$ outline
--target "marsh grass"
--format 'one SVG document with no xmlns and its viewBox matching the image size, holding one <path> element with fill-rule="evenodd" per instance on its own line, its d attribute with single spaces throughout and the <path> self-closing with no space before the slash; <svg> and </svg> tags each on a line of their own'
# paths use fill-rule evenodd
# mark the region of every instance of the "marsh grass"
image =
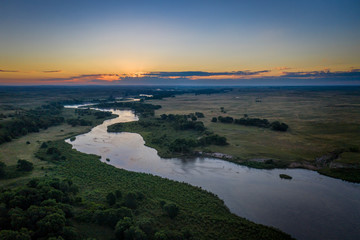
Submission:
<svg viewBox="0 0 360 240">
<path fill-rule="evenodd" d="M 214 146 L 212 151 L 226 153 L 243 160 L 255 158 L 270 158 L 287 162 L 300 161 L 314 162 L 315 158 L 340 148 L 347 148 L 350 144 L 360 146 L 360 100 L 357 91 L 348 88 L 344 89 L 304 88 L 251 88 L 247 89 L 235 89 L 231 92 L 212 95 L 193 95 L 187 94 L 161 100 L 153 100 L 148 102 L 158 104 L 163 107 L 155 112 L 157 117 L 163 114 L 183 114 L 196 111 L 203 112 L 206 117 L 202 120 L 207 128 L 215 133 L 226 137 L 230 144 L 226 146 Z M 266 118 L 270 121 L 286 122 L 289 126 L 288 132 L 277 132 L 266 129 L 248 126 L 242 126 L 234 124 L 222 124 L 210 122 L 212 118 L 224 115 L 221 109 L 223 107 L 227 115 L 236 118 L 242 118 L 246 113 L 250 117 Z M 344 159 L 347 163 L 349 158 L 345 157 L 338 160 Z M 360 162 L 353 158 L 352 162 Z M 262 102 L 256 102 L 259 97 Z"/>
</svg>

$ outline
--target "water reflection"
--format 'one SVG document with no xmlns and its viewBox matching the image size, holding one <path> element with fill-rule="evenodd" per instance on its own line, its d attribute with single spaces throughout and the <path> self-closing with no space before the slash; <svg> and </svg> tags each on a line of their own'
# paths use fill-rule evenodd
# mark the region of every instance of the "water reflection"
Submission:
<svg viewBox="0 0 360 240">
<path fill-rule="evenodd" d="M 77 136 L 74 142 L 66 141 L 79 151 L 99 155 L 104 163 L 109 157 L 109 164 L 132 171 L 149 173 L 201 187 L 218 195 L 225 203 L 233 213 L 258 223 L 276 227 L 290 234 L 299 239 L 356 239 L 360 234 L 360 185 L 326 177 L 312 171 L 297 169 L 277 170 L 262 170 L 252 169 L 214 158 L 172 159 L 163 159 L 158 156 L 156 150 L 145 146 L 143 138 L 139 135 L 134 133 L 107 133 L 107 127 L 118 122 L 126 122 L 139 120 L 131 111 L 110 110 L 119 118 L 108 120 L 102 124 L 93 128 L 89 133 Z M 294 177 L 291 181 L 278 178 L 280 173 L 284 173 Z"/>
</svg>

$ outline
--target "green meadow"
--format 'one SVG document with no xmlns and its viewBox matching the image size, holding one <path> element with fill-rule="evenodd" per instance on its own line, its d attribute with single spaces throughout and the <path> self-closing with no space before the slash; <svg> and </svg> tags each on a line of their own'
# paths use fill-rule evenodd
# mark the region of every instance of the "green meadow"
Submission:
<svg viewBox="0 0 360 240">
<path fill-rule="evenodd" d="M 349 88 L 343 89 L 330 88 L 326 89 L 307 88 L 303 89 L 295 88 L 253 88 L 245 89 L 239 88 L 229 92 L 210 95 L 201 95 L 187 94 L 161 100 L 150 100 L 149 103 L 161 105 L 163 107 L 155 112 L 157 117 L 163 114 L 187 114 L 191 112 L 203 112 L 206 118 L 200 119 L 209 130 L 226 138 L 230 145 L 224 146 L 212 146 L 210 151 L 230 154 L 240 161 L 261 158 L 279 160 L 289 163 L 296 162 L 314 163 L 315 159 L 331 152 L 339 150 L 343 152 L 336 162 L 346 164 L 350 163 L 359 166 L 360 162 L 359 153 L 350 152 L 351 148 L 358 149 L 360 145 L 360 99 L 357 88 L 353 90 Z M 216 122 L 211 122 L 212 117 L 225 116 L 230 116 L 234 118 L 242 118 L 246 114 L 250 117 L 265 118 L 271 121 L 279 121 L 288 124 L 289 128 L 287 132 L 277 132 L 269 129 Z"/>
</svg>

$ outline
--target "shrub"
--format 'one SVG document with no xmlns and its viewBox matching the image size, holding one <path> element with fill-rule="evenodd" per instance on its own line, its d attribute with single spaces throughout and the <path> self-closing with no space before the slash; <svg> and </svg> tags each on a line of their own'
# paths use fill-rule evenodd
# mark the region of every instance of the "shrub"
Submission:
<svg viewBox="0 0 360 240">
<path fill-rule="evenodd" d="M 17 163 L 17 170 L 22 171 L 31 171 L 33 168 L 33 163 L 30 162 L 26 160 L 19 159 Z"/>
<path fill-rule="evenodd" d="M 172 219 L 176 217 L 179 211 L 179 209 L 177 205 L 173 203 L 169 203 L 171 204 L 165 204 L 163 207 L 163 208 L 166 212 L 171 219 L 172 217 Z"/>
<path fill-rule="evenodd" d="M 111 206 L 115 204 L 116 202 L 116 197 L 112 192 L 110 193 L 106 196 L 107 203 Z"/>
<path fill-rule="evenodd" d="M 133 192 L 129 192 L 125 197 L 124 201 L 124 205 L 129 208 L 134 209 L 137 207 L 137 201 L 136 203 L 137 194 Z"/>
<path fill-rule="evenodd" d="M 218 119 L 220 122 L 225 123 L 232 123 L 234 120 L 232 117 L 228 116 L 225 117 L 219 116 Z"/>
<path fill-rule="evenodd" d="M 200 118 L 204 118 L 205 117 L 203 113 L 199 112 L 195 112 L 196 117 Z"/>
<path fill-rule="evenodd" d="M 126 231 L 131 227 L 133 223 L 131 218 L 127 217 L 124 217 L 124 218 L 118 221 L 115 227 L 115 235 L 117 239 L 125 239 L 125 231 Z"/>
<path fill-rule="evenodd" d="M 271 129 L 277 131 L 287 131 L 288 127 L 288 125 L 284 123 L 280 123 L 279 121 L 276 121 L 271 124 Z"/>
<path fill-rule="evenodd" d="M 44 142 L 43 142 L 40 148 L 42 148 L 43 149 L 48 147 L 48 145 Z"/>
<path fill-rule="evenodd" d="M 10 230 L 3 230 L 1 231 L 0 232 L 0 239 L 3 240 L 31 240 L 31 238 L 28 232 L 26 231 L 19 231 L 21 232 Z"/>
<path fill-rule="evenodd" d="M 130 226 L 130 228 L 125 231 L 124 234 L 124 239 L 127 240 L 146 240 L 147 238 L 146 234 L 138 227 L 136 226 Z"/>
</svg>

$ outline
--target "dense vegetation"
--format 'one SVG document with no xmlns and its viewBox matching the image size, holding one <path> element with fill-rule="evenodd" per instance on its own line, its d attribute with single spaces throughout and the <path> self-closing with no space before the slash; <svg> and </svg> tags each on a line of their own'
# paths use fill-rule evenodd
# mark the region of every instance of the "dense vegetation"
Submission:
<svg viewBox="0 0 360 240">
<path fill-rule="evenodd" d="M 53 104 L 44 105 L 35 109 L 30 110 L 18 111 L 16 115 L 10 120 L 5 121 L 0 124 L 0 143 L 8 142 L 15 138 L 25 135 L 32 132 L 37 132 L 41 129 L 45 129 L 51 126 L 58 125 L 64 122 L 64 117 L 61 116 L 61 113 L 63 106 L 57 103 L 51 103 Z"/>
<path fill-rule="evenodd" d="M 135 111 L 135 113 L 140 115 L 144 117 L 150 116 L 154 116 L 154 112 L 157 108 L 158 109 L 162 107 L 159 105 L 155 105 L 138 102 L 117 102 L 113 103 L 102 103 L 95 105 L 96 107 L 103 108 L 126 109 L 131 109 Z"/>
<path fill-rule="evenodd" d="M 360 170 L 356 168 L 324 168 L 319 170 L 318 171 L 318 172 L 324 175 L 335 178 L 339 178 L 348 181 L 358 183 L 360 183 L 360 173 L 359 175 Z"/>
<path fill-rule="evenodd" d="M 232 118 L 234 117 L 226 116 L 227 117 L 219 116 L 217 119 L 215 118 L 212 119 L 212 122 L 217 122 L 217 120 L 222 123 L 233 123 L 241 125 L 250 126 L 254 126 L 264 128 L 269 128 L 272 130 L 278 131 L 282 131 L 286 132 L 288 128 L 288 124 L 282 123 L 278 121 L 270 122 L 266 119 L 254 118 L 249 118 L 246 114 L 243 118 L 237 119 Z"/>
<path fill-rule="evenodd" d="M 72 181 L 68 180 L 61 181 L 58 179 L 45 179 L 40 180 L 32 179 L 26 186 L 14 189 L 2 190 L 0 194 L 0 239 L 48 239 L 55 237 L 54 239 L 76 239 L 76 232 L 69 221 L 73 216 L 73 205 L 80 201 L 76 196 L 78 188 L 72 184 Z"/>
<path fill-rule="evenodd" d="M 56 167 L 49 174 L 55 175 L 60 178 L 72 179 L 73 184 L 79 186 L 79 193 L 75 196 L 75 202 L 70 202 L 73 214 L 66 223 L 64 228 L 75 230 L 76 238 L 70 238 L 65 235 L 60 235 L 65 239 L 79 239 L 100 236 L 104 239 L 110 239 L 114 238 L 121 239 L 206 239 L 290 239 L 289 236 L 271 228 L 255 224 L 231 214 L 220 199 L 210 193 L 190 185 L 169 180 L 147 174 L 131 172 L 113 167 L 103 163 L 96 156 L 83 154 L 72 149 L 70 145 L 61 141 L 47 142 L 48 148 L 41 148 L 37 154 L 44 160 L 56 163 Z M 55 149 L 61 154 L 60 161 L 54 161 L 52 155 L 47 153 L 49 148 Z M 82 225 L 84 230 L 71 228 L 71 224 L 75 226 Z M 67 204 L 60 201 L 61 204 Z"/>
<path fill-rule="evenodd" d="M 84 119 L 74 118 L 70 118 L 72 119 L 67 119 L 67 121 L 66 122 L 73 127 L 80 125 L 81 126 L 91 126 L 92 124 L 92 122 Z"/>
<path fill-rule="evenodd" d="M 93 115 L 96 116 L 97 119 L 101 119 L 110 117 L 112 114 L 111 112 L 105 111 L 95 111 L 89 108 L 77 108 L 76 110 L 75 108 L 75 113 L 79 116 L 89 116 Z"/>
<path fill-rule="evenodd" d="M 149 117 L 147 118 L 142 117 L 138 122 L 119 123 L 108 127 L 108 131 L 115 132 L 126 131 L 139 133 L 144 137 L 146 144 L 157 149 L 160 156 L 165 157 L 171 157 L 186 154 L 194 154 L 194 149 L 201 148 L 211 145 L 219 145 L 223 146 L 228 144 L 225 137 L 223 137 L 206 130 L 206 129 L 202 121 L 198 121 L 196 116 L 203 117 L 203 114 L 199 113 L 192 113 L 184 115 L 163 114 L 158 118 Z"/>
<path fill-rule="evenodd" d="M 16 162 L 18 163 L 14 166 L 8 166 L 4 163 L 0 161 L 0 180 L 3 179 L 9 179 L 19 177 L 23 175 L 26 175 L 27 173 L 32 171 L 34 167 L 32 162 L 22 159 L 20 159 Z"/>
<path fill-rule="evenodd" d="M 75 217 L 66 218 L 65 229 L 75 230 L 77 239 L 112 239 L 119 235 L 124 237 L 144 236 L 141 231 L 150 239 L 173 239 L 192 236 L 193 239 L 277 239 L 286 238 L 281 233 L 249 222 L 230 214 L 219 200 L 211 194 L 190 186 L 144 174 L 132 173 L 101 164 L 97 157 L 82 154 L 70 149 L 72 147 L 60 141 L 42 143 L 38 156 L 44 160 L 55 163 L 56 167 L 45 167 L 44 171 L 34 162 L 35 170 L 29 173 L 16 168 L 18 158 L 14 159 L 13 165 L 0 163 L 0 176 L 13 177 L 23 176 L 13 185 L 21 185 L 24 177 L 37 171 L 61 178 L 60 182 L 69 177 L 81 189 L 75 197 L 82 200 L 69 204 Z M 245 144 L 253 143 L 261 147 L 262 154 L 269 157 L 300 160 L 307 159 L 314 159 L 325 152 L 329 152 L 341 144 L 352 143 L 358 150 L 359 142 L 359 126 L 357 120 L 358 88 L 344 90 L 322 89 L 292 90 L 284 89 L 259 89 L 253 92 L 248 89 L 238 89 L 245 101 L 236 100 L 238 109 L 244 109 L 253 95 L 262 95 L 263 101 L 252 105 L 250 110 L 255 115 L 260 112 L 274 119 L 280 119 L 286 115 L 286 121 L 297 130 L 296 136 L 291 133 L 280 144 L 276 133 L 268 131 L 270 136 L 260 135 L 256 128 L 246 128 L 246 135 L 227 130 L 232 125 L 224 124 L 212 124 L 217 128 L 223 127 L 224 131 L 215 131 L 227 137 L 232 144 L 230 147 L 256 152 L 257 149 Z M 124 95 L 133 97 L 139 93 L 156 94 L 156 92 L 164 92 L 163 96 L 174 96 L 173 91 L 140 88 L 78 87 L 71 88 L 65 87 L 39 87 L 29 88 L 15 87 L 7 89 L 0 88 L 1 103 L 0 108 L 4 112 L 0 114 L 0 137 L 5 129 L 5 126 L 27 114 L 30 108 L 44 104 L 44 99 L 49 102 L 67 99 L 67 103 L 80 103 L 86 100 L 97 102 L 107 98 L 110 94 L 115 97 Z M 168 122 L 161 125 L 168 133 L 161 135 L 158 131 L 154 134 L 136 125 L 143 135 L 148 145 L 152 144 L 150 138 L 161 143 L 169 141 L 169 136 L 187 140 L 207 136 L 208 130 L 200 131 L 191 130 L 177 131 Z M 212 108 L 212 103 L 195 100 L 196 108 L 184 107 L 185 111 L 202 111 L 207 116 L 214 116 L 211 111 L 218 112 L 219 106 L 223 106 L 222 111 L 237 117 L 236 112 L 243 112 L 231 107 L 232 101 L 227 105 L 222 102 Z M 101 227 L 96 217 L 108 222 L 99 216 L 125 208 L 130 209 L 132 216 L 123 218 L 123 224 L 116 224 L 114 228 L 106 224 Z M 358 168 L 340 168 L 334 169 L 326 168 L 319 171 L 323 174 L 352 181 L 360 182 Z M 0 229 L 12 239 L 16 238 L 25 239 L 35 233 L 20 230 L 3 229 L 4 225 L 0 224 Z M 246 162 L 249 166 L 261 168 L 279 167 L 277 161 L 267 160 L 263 162 Z M 135 199 L 136 208 L 125 207 L 125 196 L 139 196 L 143 199 Z M 95 114 L 88 115 L 85 109 L 78 112 L 78 116 L 95 124 Z M 141 222 L 150 222 L 155 232 L 148 234 Z M 40 121 L 48 119 L 48 111 L 44 109 L 44 118 L 40 112 L 33 118 Z M 226 131 L 240 137 L 244 140 L 240 143 L 241 149 Z M 345 96 L 343 104 L 339 105 L 337 98 L 328 98 L 329 94 Z M 355 165 L 359 159 L 356 154 L 346 160 Z M 5 204 L 0 204 L 0 215 L 7 212 Z M 53 117 L 64 117 L 65 123 L 67 119 L 64 114 L 54 114 Z M 54 181 L 53 177 L 39 180 L 43 182 Z M 289 98 L 295 106 L 289 109 Z M 283 146 L 283 148 L 265 147 L 274 145 Z M 272 92 L 276 93 L 276 100 L 271 96 Z M 30 146 L 35 146 L 36 142 L 31 140 Z M 22 108 L 11 105 L 16 102 Z M 295 146 L 300 146 L 301 152 L 297 151 Z M 300 115 L 294 113 L 292 109 L 299 111 Z M 281 100 L 281 95 L 286 97 L 286 101 Z M 175 104 L 169 101 L 172 110 Z M 13 194 L 21 189 L 12 189 Z M 76 126 L 72 131 L 83 128 Z M 197 93 L 191 90 L 183 93 Z M 90 216 L 85 220 L 80 216 Z M 2 234 L 0 239 L 7 239 Z M 313 148 L 317 155 L 312 154 Z M 288 163 L 281 162 L 285 167 Z M 330 148 L 324 150 L 324 146 Z M 196 118 L 201 118 L 194 114 Z"/>
</svg>

